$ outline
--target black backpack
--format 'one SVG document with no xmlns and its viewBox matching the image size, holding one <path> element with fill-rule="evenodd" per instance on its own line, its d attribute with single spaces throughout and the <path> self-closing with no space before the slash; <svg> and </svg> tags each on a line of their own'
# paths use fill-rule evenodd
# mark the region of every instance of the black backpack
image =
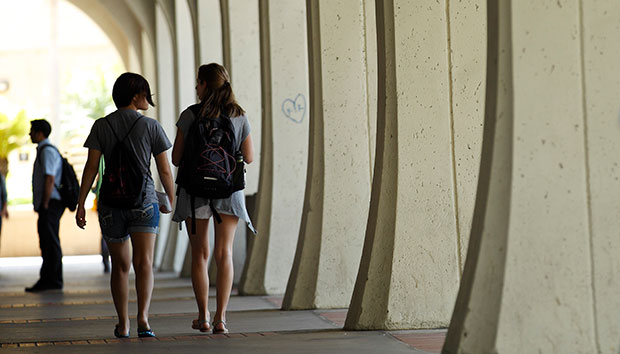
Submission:
<svg viewBox="0 0 620 354">
<path fill-rule="evenodd" d="M 212 199 L 222 199 L 230 197 L 232 193 L 245 187 L 244 177 L 243 158 L 240 152 L 236 150 L 235 132 L 231 119 L 223 114 L 218 118 L 200 117 L 201 103 L 189 107 L 196 117 L 189 130 L 188 135 L 185 139 L 183 157 L 177 174 L 176 183 L 185 189 L 190 196 L 192 219 L 195 219 L 195 197 L 200 197 L 210 199 L 212 212 L 217 222 L 221 224 L 221 218 L 213 206 Z M 195 230 L 194 222 L 191 229 Z"/>
<path fill-rule="evenodd" d="M 50 146 L 54 148 L 59 154 L 62 160 L 62 173 L 60 183 L 58 186 L 55 185 L 61 197 L 61 201 L 71 212 L 76 210 L 79 194 L 80 187 L 73 167 L 54 145 L 45 145 L 43 148 Z"/>
<path fill-rule="evenodd" d="M 119 139 L 110 122 L 107 118 L 104 118 L 110 127 L 117 141 L 110 156 L 106 161 L 105 169 L 99 194 L 99 200 L 101 204 L 110 207 L 122 209 L 130 209 L 142 206 L 146 192 L 146 174 L 141 170 L 136 156 L 134 152 L 126 146 L 124 142 L 136 124 L 142 117 L 137 118 L 123 139 Z"/>
</svg>

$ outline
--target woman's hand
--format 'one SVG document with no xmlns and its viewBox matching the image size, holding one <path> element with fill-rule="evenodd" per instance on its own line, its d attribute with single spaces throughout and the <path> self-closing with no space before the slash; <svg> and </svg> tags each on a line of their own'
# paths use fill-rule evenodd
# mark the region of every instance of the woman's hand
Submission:
<svg viewBox="0 0 620 354">
<path fill-rule="evenodd" d="M 84 229 L 86 225 L 85 209 L 83 205 L 79 205 L 77 206 L 76 215 L 76 223 L 79 228 Z"/>
<path fill-rule="evenodd" d="M 164 214 L 168 214 L 172 212 L 172 210 L 166 208 L 166 206 L 162 204 L 160 204 L 159 207 L 159 211 Z"/>
</svg>

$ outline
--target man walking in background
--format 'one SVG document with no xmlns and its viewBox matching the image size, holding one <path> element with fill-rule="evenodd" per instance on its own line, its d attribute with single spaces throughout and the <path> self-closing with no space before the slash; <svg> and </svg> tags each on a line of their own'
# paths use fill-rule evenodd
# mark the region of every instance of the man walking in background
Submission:
<svg viewBox="0 0 620 354">
<path fill-rule="evenodd" d="M 62 173 L 62 158 L 57 148 L 50 143 L 48 139 L 51 129 L 51 125 L 45 119 L 31 120 L 30 138 L 32 142 L 38 144 L 36 158 L 34 164 L 32 181 L 34 210 L 38 213 L 37 229 L 39 237 L 41 253 L 43 260 L 40 272 L 40 279 L 31 287 L 26 288 L 26 292 L 36 292 L 53 289 L 62 289 L 63 285 L 62 262 L 62 254 L 59 237 L 59 229 L 60 219 L 64 211 L 65 207 L 61 201 L 61 197 L 57 185 L 61 181 Z"/>
</svg>

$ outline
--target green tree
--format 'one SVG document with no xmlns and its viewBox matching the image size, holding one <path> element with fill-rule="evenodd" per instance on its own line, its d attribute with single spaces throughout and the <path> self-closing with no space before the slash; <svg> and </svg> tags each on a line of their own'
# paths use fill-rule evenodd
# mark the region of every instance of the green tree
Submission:
<svg viewBox="0 0 620 354">
<path fill-rule="evenodd" d="M 106 110 L 113 106 L 113 101 L 111 95 L 111 89 L 106 79 L 104 71 L 99 67 L 93 78 L 84 82 L 79 92 L 66 92 L 63 101 L 70 106 L 76 106 L 88 112 L 87 116 L 93 119 L 97 119 L 106 115 Z"/>
<path fill-rule="evenodd" d="M 6 114 L 0 113 L 0 173 L 6 176 L 8 172 L 8 156 L 11 151 L 27 142 L 29 138 L 28 134 L 29 130 L 29 121 L 24 110 L 22 110 L 11 120 Z"/>
</svg>

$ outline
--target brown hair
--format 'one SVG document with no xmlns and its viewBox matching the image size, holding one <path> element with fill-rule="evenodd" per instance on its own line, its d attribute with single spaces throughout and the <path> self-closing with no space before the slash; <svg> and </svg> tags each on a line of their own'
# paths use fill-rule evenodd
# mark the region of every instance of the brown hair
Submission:
<svg viewBox="0 0 620 354">
<path fill-rule="evenodd" d="M 206 89 L 201 99 L 202 107 L 200 113 L 201 117 L 216 118 L 223 114 L 227 115 L 231 118 L 243 115 L 245 112 L 241 106 L 237 103 L 230 83 L 230 79 L 229 75 L 224 67 L 215 63 L 201 65 L 198 70 L 198 79 L 202 82 L 206 82 Z"/>
</svg>

